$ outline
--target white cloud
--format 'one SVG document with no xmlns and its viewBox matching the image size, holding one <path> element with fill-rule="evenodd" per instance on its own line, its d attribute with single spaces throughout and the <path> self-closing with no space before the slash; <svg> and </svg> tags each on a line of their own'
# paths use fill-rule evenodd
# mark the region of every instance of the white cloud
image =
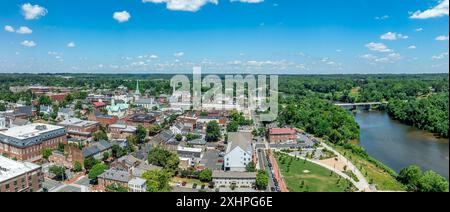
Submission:
<svg viewBox="0 0 450 212">
<path fill-rule="evenodd" d="M 216 5 L 218 4 L 218 0 L 142 0 L 143 4 L 148 2 L 153 3 L 165 3 L 167 8 L 167 9 L 171 10 L 182 11 L 196 12 L 196 11 L 200 10 L 200 8 L 209 3 L 215 4 Z"/>
<path fill-rule="evenodd" d="M 398 34 L 394 32 L 389 32 L 387 33 L 386 33 L 380 36 L 380 39 L 385 40 L 392 40 L 403 39 L 407 39 L 408 37 L 408 36 L 400 34 Z"/>
<path fill-rule="evenodd" d="M 448 58 L 449 54 L 448 52 L 443 52 L 445 53 L 442 53 L 438 55 L 432 56 L 432 60 L 441 60 L 447 58 Z"/>
<path fill-rule="evenodd" d="M 440 41 L 448 41 L 449 40 L 449 36 L 447 35 L 448 36 L 442 35 L 437 37 L 436 36 L 435 40 Z"/>
<path fill-rule="evenodd" d="M 156 55 L 150 55 L 150 58 L 153 59 L 157 59 L 159 57 Z"/>
<path fill-rule="evenodd" d="M 415 29 L 416 32 L 420 32 L 423 31 L 423 28 L 419 28 Z"/>
<path fill-rule="evenodd" d="M 183 52 L 178 52 L 173 55 L 176 57 L 182 57 L 186 54 Z"/>
<path fill-rule="evenodd" d="M 123 11 L 121 12 L 114 12 L 113 17 L 116 20 L 120 23 L 127 22 L 131 17 L 131 16 L 127 11 Z"/>
<path fill-rule="evenodd" d="M 73 42 L 69 42 L 67 45 L 68 48 L 75 48 L 76 46 L 77 45 Z"/>
<path fill-rule="evenodd" d="M 414 45 L 410 45 L 409 47 L 408 45 L 408 49 L 414 49 L 418 48 Z"/>
<path fill-rule="evenodd" d="M 15 31 L 13 27 L 9 25 L 5 25 L 7 26 L 4 26 L 4 30 L 8 32 L 14 32 Z"/>
<path fill-rule="evenodd" d="M 25 26 L 21 26 L 18 30 L 15 31 L 19 34 L 31 34 L 33 31 L 29 28 Z"/>
<path fill-rule="evenodd" d="M 386 56 L 382 57 L 380 57 L 370 54 L 361 55 L 360 58 L 370 61 L 372 64 L 383 63 L 395 63 L 395 62 L 400 60 L 404 58 L 399 54 L 397 53 L 391 53 Z"/>
<path fill-rule="evenodd" d="M 38 45 L 33 41 L 30 41 L 26 40 L 24 41 L 20 44 L 26 47 L 34 47 Z"/>
<path fill-rule="evenodd" d="M 389 18 L 389 16 L 388 15 L 385 15 L 377 17 L 373 18 L 376 20 L 385 20 Z"/>
<path fill-rule="evenodd" d="M 48 12 L 47 9 L 38 5 L 32 5 L 29 3 L 25 3 L 27 4 L 23 4 L 21 7 L 22 12 L 25 17 L 26 20 L 31 20 L 38 19 L 41 17 L 45 16 L 47 13 Z"/>
<path fill-rule="evenodd" d="M 366 46 L 369 50 L 373 51 L 382 52 L 392 52 L 392 50 L 388 48 L 385 44 L 381 43 L 378 43 L 373 42 L 366 44 Z"/>
<path fill-rule="evenodd" d="M 413 13 L 412 14 L 410 17 L 412 19 L 424 19 L 440 17 L 447 16 L 449 15 L 449 0 L 441 0 L 438 5 L 434 7 L 424 11 L 421 11 L 419 10 Z"/>
</svg>

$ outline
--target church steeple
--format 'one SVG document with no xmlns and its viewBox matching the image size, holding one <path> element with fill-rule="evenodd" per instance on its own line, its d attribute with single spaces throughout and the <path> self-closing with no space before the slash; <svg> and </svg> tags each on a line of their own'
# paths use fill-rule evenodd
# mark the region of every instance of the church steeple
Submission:
<svg viewBox="0 0 450 212">
<path fill-rule="evenodd" d="M 141 95 L 139 87 L 139 80 L 137 80 L 136 83 L 136 88 L 135 95 Z"/>
</svg>

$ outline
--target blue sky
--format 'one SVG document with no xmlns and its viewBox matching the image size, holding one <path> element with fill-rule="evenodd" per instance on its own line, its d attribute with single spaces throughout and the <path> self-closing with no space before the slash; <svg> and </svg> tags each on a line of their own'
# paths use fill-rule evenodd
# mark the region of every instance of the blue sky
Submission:
<svg viewBox="0 0 450 212">
<path fill-rule="evenodd" d="M 8 0 L 0 2 L 0 72 L 18 72 L 137 73 L 190 73 L 193 66 L 201 66 L 204 72 L 225 73 L 317 74 L 366 73 L 448 73 L 449 0 L 233 0 L 64 0 Z"/>
</svg>

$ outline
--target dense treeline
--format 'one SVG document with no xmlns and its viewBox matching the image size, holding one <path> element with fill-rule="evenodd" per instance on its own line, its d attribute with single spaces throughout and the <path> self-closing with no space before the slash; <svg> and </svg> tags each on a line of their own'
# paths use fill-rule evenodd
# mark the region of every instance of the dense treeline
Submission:
<svg viewBox="0 0 450 212">
<path fill-rule="evenodd" d="M 323 137 L 334 143 L 344 143 L 351 140 L 359 139 L 359 127 L 352 115 L 340 107 L 336 106 L 325 100 L 311 95 L 312 96 L 292 97 L 288 97 L 281 100 L 281 105 L 279 117 L 279 124 L 283 126 L 288 125 L 294 126 L 301 129 L 305 129 L 309 133 L 314 134 L 320 137 Z"/>
<path fill-rule="evenodd" d="M 415 126 L 421 129 L 427 130 L 427 131 L 439 134 L 440 136 L 448 138 L 449 122 L 449 92 L 442 92 L 442 93 L 430 95 L 429 97 L 425 98 L 406 100 L 400 100 L 396 99 L 389 102 L 387 109 L 388 113 L 395 119 L 407 124 Z"/>
<path fill-rule="evenodd" d="M 335 101 L 350 102 L 388 101 L 392 99 L 401 99 L 403 100 L 427 95 L 431 93 L 448 92 L 448 85 L 449 81 L 448 74 L 431 74 L 427 75 L 340 75 L 318 76 L 284 76 L 280 77 L 279 89 L 283 94 L 292 95 L 305 95 L 309 93 L 315 93 L 324 98 Z"/>
<path fill-rule="evenodd" d="M 12 98 L 12 102 L 16 102 L 20 97 L 16 94 L 13 95 L 8 89 L 12 86 L 18 86 L 39 85 L 46 86 L 69 87 L 83 89 L 91 88 L 104 89 L 113 89 L 122 85 L 132 90 L 136 89 L 136 80 L 139 80 L 139 84 L 141 92 L 147 90 L 151 95 L 170 94 L 172 90 L 169 82 L 171 75 L 136 75 L 128 74 L 110 75 L 104 74 L 100 75 L 92 74 L 0 74 L 0 99 L 11 100 L 7 98 Z"/>
</svg>

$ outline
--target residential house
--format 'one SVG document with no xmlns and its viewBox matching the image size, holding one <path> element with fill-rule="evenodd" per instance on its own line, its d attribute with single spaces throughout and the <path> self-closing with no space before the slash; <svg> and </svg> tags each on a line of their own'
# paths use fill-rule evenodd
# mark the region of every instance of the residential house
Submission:
<svg viewBox="0 0 450 212">
<path fill-rule="evenodd" d="M 84 158 L 91 157 L 100 160 L 102 159 L 104 153 L 107 152 L 111 154 L 111 152 L 112 144 L 107 141 L 102 140 L 94 143 L 92 143 L 87 147 L 83 148 L 82 152 Z"/>
<path fill-rule="evenodd" d="M 137 128 L 134 126 L 123 124 L 116 123 L 116 124 L 109 125 L 108 130 L 108 131 L 113 139 L 125 139 L 129 137 L 130 136 L 135 135 Z"/>
<path fill-rule="evenodd" d="M 253 149 L 251 141 L 252 141 L 252 134 L 247 132 L 233 132 L 228 134 L 228 144 L 225 155 L 224 160 L 224 169 L 227 171 L 241 171 L 241 172 L 245 171 L 248 164 L 252 161 L 253 155 Z"/>
<path fill-rule="evenodd" d="M 104 188 L 105 188 L 112 185 L 122 186 L 123 187 L 128 188 L 128 183 L 131 179 L 131 175 L 128 173 L 130 172 L 114 169 L 113 168 L 106 171 L 100 175 L 98 177 L 98 185 Z"/>
<path fill-rule="evenodd" d="M 177 153 L 179 157 L 181 162 L 185 162 L 179 164 L 183 164 L 186 166 L 181 165 L 182 167 L 180 168 L 184 168 L 193 167 L 198 163 L 199 163 L 201 159 L 203 156 L 203 149 L 201 148 L 191 148 L 178 146 Z"/>
<path fill-rule="evenodd" d="M 136 177 L 132 179 L 128 182 L 128 188 L 130 192 L 145 192 L 147 191 L 147 187 L 146 185 L 147 181 L 144 179 L 137 177 Z"/>
</svg>

